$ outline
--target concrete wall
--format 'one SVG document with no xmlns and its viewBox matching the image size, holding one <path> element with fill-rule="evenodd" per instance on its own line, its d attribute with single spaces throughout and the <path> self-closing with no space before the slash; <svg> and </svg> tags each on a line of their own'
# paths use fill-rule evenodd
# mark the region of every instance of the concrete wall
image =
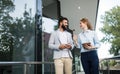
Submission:
<svg viewBox="0 0 120 74">
<path fill-rule="evenodd" d="M 69 25 L 71 29 L 75 29 L 74 33 L 76 34 L 80 33 L 81 30 L 80 29 L 79 25 L 80 19 L 84 17 L 88 18 L 93 26 L 95 27 L 96 21 L 97 8 L 99 0 L 58 0 L 60 1 L 61 9 L 61 15 L 67 17 L 69 20 Z"/>
</svg>

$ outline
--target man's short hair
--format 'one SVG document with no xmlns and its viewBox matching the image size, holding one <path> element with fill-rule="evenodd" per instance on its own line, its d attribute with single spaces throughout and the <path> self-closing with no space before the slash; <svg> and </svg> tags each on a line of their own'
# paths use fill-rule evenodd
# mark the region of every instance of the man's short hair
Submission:
<svg viewBox="0 0 120 74">
<path fill-rule="evenodd" d="M 60 17 L 58 23 L 58 28 L 60 26 L 60 22 L 64 21 L 62 20 L 67 20 L 67 21 L 69 20 L 65 17 Z"/>
</svg>

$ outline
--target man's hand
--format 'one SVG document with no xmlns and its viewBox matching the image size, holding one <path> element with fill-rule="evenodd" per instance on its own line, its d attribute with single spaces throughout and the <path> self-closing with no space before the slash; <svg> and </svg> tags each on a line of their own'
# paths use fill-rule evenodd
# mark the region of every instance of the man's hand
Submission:
<svg viewBox="0 0 120 74">
<path fill-rule="evenodd" d="M 60 50 L 61 48 L 61 50 L 66 48 L 66 45 L 65 44 L 61 44 L 59 47 Z"/>
<path fill-rule="evenodd" d="M 63 50 L 64 49 L 69 49 L 73 47 L 69 44 L 61 44 L 59 47 L 59 49 Z"/>
<path fill-rule="evenodd" d="M 66 48 L 69 49 L 73 48 L 72 47 L 70 44 L 66 44 Z"/>
</svg>

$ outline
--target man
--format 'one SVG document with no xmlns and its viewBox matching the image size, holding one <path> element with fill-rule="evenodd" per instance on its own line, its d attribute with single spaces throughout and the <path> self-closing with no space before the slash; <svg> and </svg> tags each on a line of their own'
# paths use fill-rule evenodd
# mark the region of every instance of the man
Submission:
<svg viewBox="0 0 120 74">
<path fill-rule="evenodd" d="M 63 73 L 68 74 L 72 74 L 72 58 L 73 58 L 70 50 L 74 47 L 73 46 L 72 35 L 68 32 L 66 30 L 68 26 L 68 19 L 64 17 L 63 17 L 59 19 L 58 24 L 58 28 L 59 26 L 58 30 L 57 30 L 51 34 L 49 42 L 49 48 L 53 49 L 54 53 L 53 57 L 55 66 L 55 71 L 56 73 L 54 74 L 65 74 Z"/>
</svg>

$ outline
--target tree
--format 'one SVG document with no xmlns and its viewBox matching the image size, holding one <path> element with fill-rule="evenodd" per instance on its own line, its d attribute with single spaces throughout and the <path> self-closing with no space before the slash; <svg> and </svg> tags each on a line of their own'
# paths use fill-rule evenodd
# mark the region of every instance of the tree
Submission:
<svg viewBox="0 0 120 74">
<path fill-rule="evenodd" d="M 13 39 L 10 33 L 9 32 L 9 27 L 7 26 L 11 26 L 12 21 L 13 19 L 10 15 L 9 13 L 14 11 L 15 7 L 15 4 L 14 6 L 13 0 L 0 0 L 0 60 L 6 60 L 6 61 L 12 58 L 10 57 L 6 57 L 9 56 L 10 56 L 11 53 L 10 50 L 12 51 L 12 47 L 13 49 L 12 45 L 13 41 L 12 43 Z"/>
<path fill-rule="evenodd" d="M 14 11 L 15 10 L 15 6 L 13 0 L 0 0 L 0 60 L 3 61 L 11 61 L 13 57 L 12 58 L 13 53 L 13 49 L 14 51 L 16 50 L 18 51 L 19 49 L 19 53 L 23 51 L 21 50 L 25 44 L 29 39 L 31 34 L 34 34 L 34 17 L 31 16 L 31 8 L 30 11 L 26 11 L 26 4 L 25 6 L 25 10 L 23 14 L 23 16 L 14 18 L 11 15 L 10 17 L 10 13 Z M 17 54 L 16 52 L 15 56 L 18 57 L 16 56 L 20 56 L 23 54 Z"/>
<path fill-rule="evenodd" d="M 100 29 L 105 35 L 102 40 L 102 42 L 107 42 L 111 44 L 110 51 L 109 49 L 110 54 L 116 55 L 115 56 L 120 54 L 120 31 L 119 33 L 120 29 L 120 6 L 115 6 L 117 7 L 114 7 L 110 10 L 104 13 L 106 14 L 103 16 L 102 15 L 102 19 L 103 27 Z"/>
</svg>

